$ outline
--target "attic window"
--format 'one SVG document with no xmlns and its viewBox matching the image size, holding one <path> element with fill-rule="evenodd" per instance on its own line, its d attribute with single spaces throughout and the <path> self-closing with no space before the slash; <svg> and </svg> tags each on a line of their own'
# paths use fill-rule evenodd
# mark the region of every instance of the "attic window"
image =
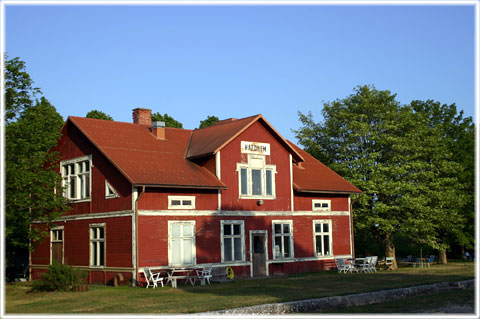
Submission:
<svg viewBox="0 0 480 319">
<path fill-rule="evenodd" d="M 112 198 L 116 198 L 120 197 L 117 192 L 110 184 L 108 181 L 105 181 L 105 198 L 107 199 Z"/>
<path fill-rule="evenodd" d="M 81 200 L 90 200 L 91 186 L 91 171 L 92 163 L 91 156 L 85 156 L 63 161 L 60 163 L 62 179 L 62 185 L 64 188 L 64 197 L 70 200 L 78 201 Z"/>
<path fill-rule="evenodd" d="M 331 200 L 312 200 L 312 210 L 315 211 L 330 211 L 331 209 Z"/>
<path fill-rule="evenodd" d="M 168 196 L 168 209 L 195 209 L 195 196 Z"/>
</svg>

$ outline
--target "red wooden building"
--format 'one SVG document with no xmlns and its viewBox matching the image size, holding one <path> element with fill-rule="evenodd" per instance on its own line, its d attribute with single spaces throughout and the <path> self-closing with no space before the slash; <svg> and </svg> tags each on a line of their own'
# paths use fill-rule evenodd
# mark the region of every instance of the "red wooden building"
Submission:
<svg viewBox="0 0 480 319">
<path fill-rule="evenodd" d="M 351 196 L 361 191 L 298 147 L 286 140 L 260 115 L 239 119 L 224 120 L 211 127 L 194 130 L 167 128 L 160 122 L 151 122 L 151 110 L 136 108 L 133 112 L 133 124 L 75 117 L 69 117 L 62 129 L 62 137 L 56 149 L 61 155 L 59 171 L 63 178 L 65 196 L 71 201 L 72 210 L 61 218 L 50 230 L 50 236 L 40 243 L 32 243 L 35 248 L 30 257 L 31 279 L 37 279 L 53 260 L 86 270 L 90 282 L 110 282 L 118 272 L 127 280 L 142 281 L 142 267 L 187 266 L 231 266 L 239 277 L 266 276 L 323 270 L 336 257 L 349 257 L 353 256 L 352 205 Z M 42 227 L 37 222 L 33 227 Z"/>
</svg>

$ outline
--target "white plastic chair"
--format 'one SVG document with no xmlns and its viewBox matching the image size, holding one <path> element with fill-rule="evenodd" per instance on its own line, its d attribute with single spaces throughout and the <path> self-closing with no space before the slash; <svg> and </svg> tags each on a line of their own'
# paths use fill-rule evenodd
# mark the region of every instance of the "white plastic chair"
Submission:
<svg viewBox="0 0 480 319">
<path fill-rule="evenodd" d="M 345 273 L 350 272 L 350 273 L 354 271 L 358 272 L 358 270 L 355 266 L 351 264 L 347 264 L 343 258 L 337 258 L 339 259 L 335 259 L 335 262 L 339 273 L 341 273 L 343 271 Z"/>
<path fill-rule="evenodd" d="M 211 275 L 212 269 L 212 267 L 205 267 L 201 270 L 196 270 L 197 275 L 195 279 L 201 282 L 201 285 L 205 285 L 205 281 L 206 283 L 207 281 L 210 286 L 210 280 L 212 277 L 212 273 Z"/>
<path fill-rule="evenodd" d="M 158 282 L 160 282 L 161 286 L 164 287 L 163 280 L 165 279 L 159 275 L 162 273 L 151 273 L 153 272 L 149 269 L 151 268 L 143 268 L 143 272 L 147 282 L 147 288 L 151 286 L 153 287 L 153 289 L 157 287 Z"/>
<path fill-rule="evenodd" d="M 378 261 L 378 256 L 371 256 L 371 258 L 369 262 L 368 268 L 369 272 L 376 272 L 376 265 Z"/>
</svg>

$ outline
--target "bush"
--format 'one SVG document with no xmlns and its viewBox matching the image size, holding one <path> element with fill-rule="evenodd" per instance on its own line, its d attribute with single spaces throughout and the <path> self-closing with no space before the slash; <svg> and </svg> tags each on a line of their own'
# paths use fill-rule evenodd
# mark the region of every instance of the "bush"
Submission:
<svg viewBox="0 0 480 319">
<path fill-rule="evenodd" d="M 60 264 L 56 261 L 53 261 L 52 265 L 50 265 L 47 272 L 41 275 L 42 279 L 33 283 L 33 290 L 54 291 L 58 290 L 67 291 L 71 290 L 72 286 L 83 283 L 86 280 L 87 272 L 76 269 L 72 267 L 66 265 Z"/>
</svg>

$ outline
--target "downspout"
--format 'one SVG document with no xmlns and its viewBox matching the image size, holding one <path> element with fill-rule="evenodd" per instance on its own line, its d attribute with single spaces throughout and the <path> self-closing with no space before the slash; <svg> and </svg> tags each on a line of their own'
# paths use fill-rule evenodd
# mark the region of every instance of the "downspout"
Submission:
<svg viewBox="0 0 480 319">
<path fill-rule="evenodd" d="M 358 199 L 360 195 L 357 195 L 355 199 L 351 202 L 350 209 L 350 224 L 351 234 L 352 242 L 351 240 L 352 250 L 352 258 L 355 258 L 355 252 L 354 245 L 355 247 L 354 240 L 354 236 L 353 219 L 353 206 L 354 204 Z"/>
<path fill-rule="evenodd" d="M 138 287 L 138 203 L 145 191 L 145 186 L 142 186 L 142 190 L 140 194 L 137 197 L 135 201 L 135 274 L 136 284 Z"/>
</svg>

